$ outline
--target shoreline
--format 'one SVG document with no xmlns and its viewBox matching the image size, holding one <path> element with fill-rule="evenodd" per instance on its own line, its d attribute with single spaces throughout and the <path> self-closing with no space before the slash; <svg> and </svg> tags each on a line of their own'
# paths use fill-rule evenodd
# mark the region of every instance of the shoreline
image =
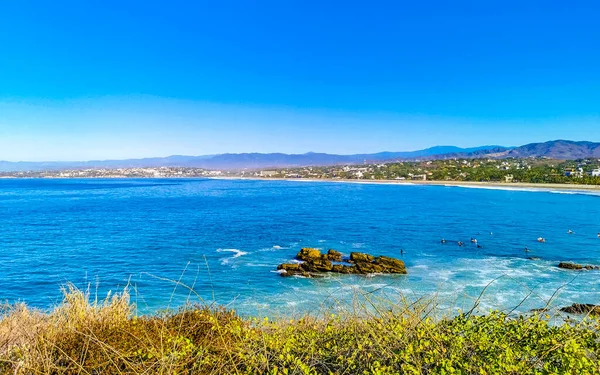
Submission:
<svg viewBox="0 0 600 375">
<path fill-rule="evenodd" d="M 0 176 L 0 180 L 5 180 L 26 179 L 31 180 L 35 179 L 50 180 L 54 179 L 61 180 L 79 179 L 86 180 L 115 179 L 119 180 L 136 179 L 155 179 L 159 180 L 168 179 L 202 179 L 227 180 L 279 181 L 331 183 L 379 184 L 413 186 L 417 185 L 428 186 L 438 186 L 491 189 L 511 189 L 515 190 L 526 189 L 535 189 L 541 191 L 559 190 L 564 191 L 575 191 L 600 192 L 600 185 L 571 184 L 551 183 L 517 183 L 495 182 L 462 181 L 414 180 L 395 180 L 383 179 L 375 180 L 341 179 L 303 178 L 263 177 L 221 176 L 190 176 L 180 177 L 176 176 L 168 177 L 61 177 L 24 177 Z"/>
<path fill-rule="evenodd" d="M 557 190 L 570 191 L 600 191 L 600 185 L 568 184 L 546 183 L 513 183 L 491 182 L 461 181 L 407 180 L 369 180 L 347 179 L 330 179 L 308 178 L 272 178 L 250 177 L 207 177 L 211 179 L 234 180 L 280 181 L 305 182 L 355 183 L 358 184 L 391 184 L 411 186 L 420 185 L 425 186 L 429 185 L 454 187 L 475 188 L 498 188 L 521 189 Z"/>
</svg>

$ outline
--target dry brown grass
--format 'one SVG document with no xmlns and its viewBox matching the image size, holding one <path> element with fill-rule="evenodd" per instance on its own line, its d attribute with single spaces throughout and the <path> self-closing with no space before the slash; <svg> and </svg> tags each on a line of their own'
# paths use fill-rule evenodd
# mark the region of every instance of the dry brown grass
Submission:
<svg viewBox="0 0 600 375">
<path fill-rule="evenodd" d="M 90 301 L 90 294 L 68 286 L 61 304 L 48 313 L 32 310 L 23 305 L 4 306 L 0 322 L 0 373 L 13 374 L 372 374 L 550 374 L 555 373 L 600 374 L 600 337 L 597 320 L 554 326 L 540 316 L 512 319 L 498 312 L 485 316 L 460 315 L 452 318 L 431 318 L 434 307 L 430 302 L 386 308 L 365 299 L 355 310 L 346 314 L 305 317 L 289 320 L 245 319 L 228 310 L 203 306 L 193 306 L 152 316 L 135 316 L 127 291 L 99 301 Z"/>
</svg>

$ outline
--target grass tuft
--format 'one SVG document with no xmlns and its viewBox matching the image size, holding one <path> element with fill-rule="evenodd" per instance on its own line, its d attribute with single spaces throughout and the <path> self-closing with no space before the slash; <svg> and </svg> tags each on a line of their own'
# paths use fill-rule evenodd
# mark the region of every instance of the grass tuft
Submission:
<svg viewBox="0 0 600 375">
<path fill-rule="evenodd" d="M 0 373 L 17 374 L 516 374 L 600 374 L 600 323 L 590 317 L 576 323 L 552 324 L 549 316 L 538 315 L 511 317 L 504 313 L 494 312 L 484 315 L 461 314 L 450 317 L 437 317 L 430 301 L 383 308 L 380 304 L 364 303 L 361 308 L 343 313 L 308 316 L 292 319 L 242 318 L 233 311 L 218 307 L 191 305 L 175 311 L 148 316 L 136 316 L 127 290 L 100 301 L 91 301 L 89 294 L 69 285 L 65 288 L 63 302 L 50 312 L 35 311 L 21 304 L 3 306 L 0 318 Z"/>
</svg>

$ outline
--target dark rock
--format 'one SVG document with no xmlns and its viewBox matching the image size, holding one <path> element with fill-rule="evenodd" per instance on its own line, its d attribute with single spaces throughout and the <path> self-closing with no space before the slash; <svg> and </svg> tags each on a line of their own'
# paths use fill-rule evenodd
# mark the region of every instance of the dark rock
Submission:
<svg viewBox="0 0 600 375">
<path fill-rule="evenodd" d="M 559 268 L 575 270 L 579 270 L 583 269 L 583 266 L 578 264 L 565 262 L 560 262 L 558 265 Z"/>
<path fill-rule="evenodd" d="M 333 265 L 332 270 L 332 272 L 340 273 L 345 274 L 352 274 L 359 273 L 359 271 L 355 266 L 351 265 L 344 265 L 336 264 L 338 265 Z"/>
<path fill-rule="evenodd" d="M 568 262 L 560 262 L 558 265 L 559 268 L 567 269 L 572 270 L 584 270 L 582 269 L 591 270 L 600 270 L 600 266 L 588 265 L 584 265 Z"/>
<path fill-rule="evenodd" d="M 322 255 L 320 251 L 320 250 L 313 248 L 302 248 L 298 254 L 296 255 L 296 259 L 306 261 L 316 259 L 320 259 Z"/>
<path fill-rule="evenodd" d="M 329 249 L 327 255 L 327 259 L 332 260 L 330 261 L 342 262 L 342 254 L 339 252 L 333 249 Z"/>
<path fill-rule="evenodd" d="M 340 273 L 344 272 L 343 271 L 344 266 L 342 265 L 337 264 L 332 266 L 332 272 Z"/>
<path fill-rule="evenodd" d="M 575 303 L 570 306 L 564 307 L 560 309 L 560 311 L 572 314 L 583 314 L 600 315 L 600 305 L 586 304 L 581 304 Z"/>
<path fill-rule="evenodd" d="M 375 257 L 368 254 L 361 253 L 357 252 L 352 252 L 350 255 L 350 261 L 351 263 L 368 262 L 372 262 L 375 258 Z"/>
<path fill-rule="evenodd" d="M 383 273 L 384 269 L 381 265 L 379 265 L 369 262 L 359 262 L 355 265 L 361 275 L 362 274 Z"/>
<path fill-rule="evenodd" d="M 311 260 L 304 263 L 302 263 L 300 267 L 304 270 L 308 272 L 331 272 L 333 268 L 333 265 L 331 261 L 324 259 L 318 259 L 314 260 Z"/>
<path fill-rule="evenodd" d="M 359 270 L 354 266 L 348 265 L 344 265 L 343 264 L 341 273 L 346 274 L 358 274 L 359 272 Z"/>
<path fill-rule="evenodd" d="M 405 265 L 403 261 L 393 258 L 384 256 L 380 256 L 375 259 L 373 263 L 380 266 L 384 268 L 384 272 L 395 273 L 406 273 Z"/>
<path fill-rule="evenodd" d="M 328 272 L 332 272 L 344 274 L 367 274 L 380 273 L 407 274 L 404 262 L 398 259 L 384 256 L 375 257 L 368 254 L 354 252 L 350 254 L 350 264 L 333 264 L 332 261 L 339 262 L 343 261 L 341 253 L 331 249 L 326 254 L 322 254 L 318 249 L 310 248 L 302 248 L 295 258 L 304 261 L 301 263 L 282 264 L 277 267 L 278 270 L 285 270 L 280 274 L 283 276 L 292 276 L 296 275 L 308 277 L 313 277 L 320 274 Z"/>
<path fill-rule="evenodd" d="M 278 270 L 293 271 L 300 271 L 300 264 L 296 263 L 293 263 L 289 264 L 280 264 L 277 268 Z"/>
</svg>

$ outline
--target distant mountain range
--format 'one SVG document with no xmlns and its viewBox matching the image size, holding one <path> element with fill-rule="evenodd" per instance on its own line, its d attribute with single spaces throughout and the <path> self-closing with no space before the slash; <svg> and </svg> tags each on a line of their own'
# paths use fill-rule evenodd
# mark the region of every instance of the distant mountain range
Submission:
<svg viewBox="0 0 600 375">
<path fill-rule="evenodd" d="M 581 141 L 556 140 L 542 143 L 534 143 L 515 148 L 509 151 L 506 156 L 511 157 L 517 157 L 521 158 L 528 157 L 543 157 L 568 160 L 578 159 L 591 157 L 600 158 L 600 143 Z"/>
<path fill-rule="evenodd" d="M 486 146 L 470 148 L 461 148 L 453 146 L 436 146 L 422 150 L 406 152 L 384 152 L 369 154 L 342 155 L 322 153 L 290 154 L 276 153 L 254 153 L 224 154 L 200 156 L 172 156 L 161 158 L 154 158 L 76 162 L 14 162 L 0 161 L 0 171 L 7 172 L 95 168 L 175 167 L 192 167 L 210 169 L 247 169 L 350 164 L 404 160 L 427 159 L 439 159 L 459 157 L 488 157 L 493 158 L 516 157 L 544 157 L 560 159 L 576 159 L 588 157 L 600 157 L 600 143 L 558 140 L 541 143 L 534 143 L 518 147 Z"/>
</svg>

